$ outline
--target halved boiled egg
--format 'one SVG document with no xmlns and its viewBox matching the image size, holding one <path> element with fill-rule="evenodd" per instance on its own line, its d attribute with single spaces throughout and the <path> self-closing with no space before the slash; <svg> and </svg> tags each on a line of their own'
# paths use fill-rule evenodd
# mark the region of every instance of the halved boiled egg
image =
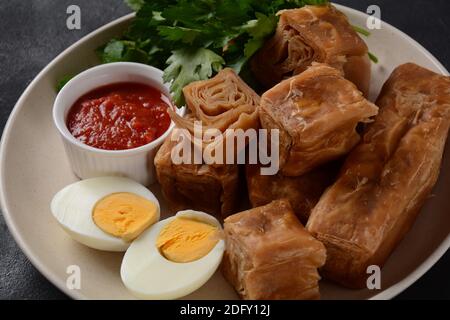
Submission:
<svg viewBox="0 0 450 320">
<path fill-rule="evenodd" d="M 126 252 L 121 265 L 121 278 L 125 285 L 135 296 L 145 299 L 175 299 L 187 295 L 201 287 L 214 273 L 220 264 L 224 252 L 225 244 L 223 238 L 223 233 L 220 223 L 213 217 L 205 213 L 191 210 L 186 210 L 178 213 L 172 217 L 161 221 L 150 228 L 134 241 Z"/>
<path fill-rule="evenodd" d="M 51 203 L 51 209 L 52 213 L 62 227 L 75 240 L 91 248 L 108 251 L 125 251 L 129 246 L 132 240 L 136 238 L 147 228 L 158 221 L 160 216 L 160 207 L 157 199 L 149 190 L 140 184 L 130 179 L 121 177 L 99 177 L 76 182 L 64 188 L 55 195 Z"/>
</svg>

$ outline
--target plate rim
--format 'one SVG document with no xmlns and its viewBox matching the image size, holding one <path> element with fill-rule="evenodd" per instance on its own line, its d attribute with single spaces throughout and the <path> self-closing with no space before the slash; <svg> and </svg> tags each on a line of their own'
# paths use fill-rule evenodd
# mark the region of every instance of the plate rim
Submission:
<svg viewBox="0 0 450 320">
<path fill-rule="evenodd" d="M 90 299 L 80 291 L 76 290 L 69 290 L 54 274 L 49 271 L 44 262 L 39 259 L 32 251 L 17 229 L 5 192 L 6 181 L 4 174 L 6 142 L 10 134 L 11 128 L 29 93 L 34 87 L 52 67 L 65 57 L 68 53 L 80 44 L 94 37 L 98 34 L 116 25 L 132 19 L 136 13 L 130 13 L 114 20 L 94 30 L 78 40 L 60 53 L 43 68 L 34 78 L 26 88 L 15 104 L 8 118 L 3 131 L 0 143 L 0 204 L 5 222 L 13 238 L 21 250 L 26 256 L 37 270 L 56 287 L 70 298 L 79 299 Z M 438 262 L 450 247 L 450 233 L 433 252 L 415 269 L 404 278 L 388 288 L 370 298 L 370 300 L 386 300 L 394 298 L 405 290 L 418 280 Z M 448 71 L 438 59 L 417 41 L 399 29 L 384 21 L 382 21 L 383 28 L 387 28 L 401 36 L 420 51 L 437 66 L 444 75 L 450 75 Z M 341 10 L 350 12 L 355 15 L 369 17 L 366 13 L 349 7 L 337 4 L 332 4 Z"/>
</svg>

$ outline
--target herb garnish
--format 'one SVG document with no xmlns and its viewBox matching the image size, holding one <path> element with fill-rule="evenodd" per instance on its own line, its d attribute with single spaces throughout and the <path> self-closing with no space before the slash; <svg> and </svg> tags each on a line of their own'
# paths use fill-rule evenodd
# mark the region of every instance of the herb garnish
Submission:
<svg viewBox="0 0 450 320">
<path fill-rule="evenodd" d="M 131 61 L 146 63 L 164 69 L 164 80 L 171 83 L 174 102 L 179 106 L 183 104 L 182 88 L 193 81 L 207 79 L 214 73 L 226 66 L 232 68 L 238 73 L 246 73 L 247 62 L 251 57 L 263 44 L 266 39 L 274 33 L 278 20 L 276 14 L 279 10 L 303 7 L 307 5 L 320 5 L 327 4 L 328 0 L 165 0 L 125 0 L 138 13 L 129 28 L 121 39 L 113 39 L 99 50 L 102 62 Z"/>
</svg>

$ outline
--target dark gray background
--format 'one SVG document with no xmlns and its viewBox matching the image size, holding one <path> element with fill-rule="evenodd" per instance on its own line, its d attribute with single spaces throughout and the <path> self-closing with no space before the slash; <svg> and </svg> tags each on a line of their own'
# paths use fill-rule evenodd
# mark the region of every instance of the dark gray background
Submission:
<svg viewBox="0 0 450 320">
<path fill-rule="evenodd" d="M 0 130 L 2 131 L 13 106 L 32 79 L 55 57 L 67 47 L 85 35 L 106 23 L 130 12 L 121 0 L 26 0 L 0 1 Z M 370 0 L 336 0 L 335 2 L 365 11 L 369 4 L 378 4 L 382 10 L 382 19 L 402 30 L 414 38 L 430 51 L 450 70 L 450 19 L 447 15 L 450 11 L 450 0 L 386 0 L 382 1 Z M 0 214 L 0 299 L 66 299 L 67 297 L 46 280 L 30 263 L 17 246 L 9 232 Z M 408 290 L 399 296 L 400 299 L 450 299 L 450 253 L 447 253 L 434 268 Z M 70 31 L 65 27 L 66 9 L 70 4 L 78 4 L 82 12 L 82 29 L 78 31 Z"/>
</svg>

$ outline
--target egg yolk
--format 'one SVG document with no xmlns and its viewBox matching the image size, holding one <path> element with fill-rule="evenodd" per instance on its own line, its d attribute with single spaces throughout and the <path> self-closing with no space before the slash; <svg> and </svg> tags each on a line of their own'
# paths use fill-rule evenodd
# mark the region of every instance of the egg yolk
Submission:
<svg viewBox="0 0 450 320">
<path fill-rule="evenodd" d="M 128 242 L 133 240 L 143 232 L 148 227 L 156 222 L 158 218 L 158 210 L 155 203 L 135 194 L 129 193 L 114 193 L 102 198 L 94 207 L 92 216 L 95 223 L 100 229 L 107 233 L 116 237 L 119 237 Z"/>
<path fill-rule="evenodd" d="M 194 261 L 199 259 L 208 254 L 215 246 L 219 240 L 220 233 L 218 227 L 200 221 L 182 217 L 177 217 L 167 224 L 161 231 L 158 237 L 156 245 L 163 256 L 167 259 L 174 262 L 183 263 Z"/>
</svg>

